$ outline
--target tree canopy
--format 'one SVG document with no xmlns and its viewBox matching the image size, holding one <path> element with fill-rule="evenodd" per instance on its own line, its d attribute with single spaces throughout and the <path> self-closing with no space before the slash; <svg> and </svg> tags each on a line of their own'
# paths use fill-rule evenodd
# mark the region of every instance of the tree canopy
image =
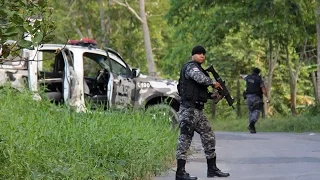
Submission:
<svg viewBox="0 0 320 180">
<path fill-rule="evenodd" d="M 316 12 L 318 6 L 314 0 L 219 0 L 213 1 L 201 0 L 197 1 L 185 0 L 174 1 L 144 0 L 145 12 L 141 11 L 142 0 L 127 1 L 123 0 L 69 0 L 65 1 L 43 0 L 34 1 L 22 0 L 13 1 L 1 0 L 0 18 L 0 42 L 3 50 L 2 56 L 7 56 L 11 51 L 6 51 L 5 42 L 10 39 L 14 39 L 19 48 L 29 48 L 43 42 L 60 43 L 66 43 L 68 39 L 78 39 L 85 37 L 97 39 L 99 48 L 109 47 L 118 51 L 131 66 L 140 68 L 143 73 L 148 73 L 147 58 L 145 40 L 146 31 L 142 28 L 143 22 L 141 18 L 145 13 L 150 36 L 152 56 L 159 76 L 177 80 L 182 64 L 190 60 L 192 47 L 196 45 L 203 45 L 207 50 L 205 67 L 213 64 L 218 72 L 226 81 L 227 85 L 238 100 L 239 105 L 245 103 L 240 98 L 239 91 L 244 90 L 244 83 L 239 83 L 238 75 L 251 73 L 251 67 L 259 67 L 262 71 L 262 75 L 271 98 L 271 103 L 265 109 L 270 115 L 277 114 L 294 114 L 302 112 L 304 108 L 315 102 L 319 89 L 319 59 L 317 49 L 317 26 L 320 35 L 320 23 L 317 23 L 316 17 L 320 17 Z M 30 33 L 31 41 L 25 38 L 25 32 Z"/>
</svg>

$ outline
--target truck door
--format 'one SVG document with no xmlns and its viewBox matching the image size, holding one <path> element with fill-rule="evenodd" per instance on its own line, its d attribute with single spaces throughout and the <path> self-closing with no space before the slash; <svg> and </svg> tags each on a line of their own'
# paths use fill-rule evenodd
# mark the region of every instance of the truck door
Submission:
<svg viewBox="0 0 320 180">
<path fill-rule="evenodd" d="M 113 86 L 113 99 L 114 105 L 118 108 L 124 108 L 128 106 L 132 105 L 132 100 L 131 98 L 134 93 L 133 92 L 133 83 L 131 79 L 124 77 L 120 75 L 115 75 L 114 73 Z"/>
<path fill-rule="evenodd" d="M 112 101 L 112 105 L 120 109 L 124 108 L 128 106 L 132 106 L 133 104 L 135 84 L 134 83 L 130 76 L 131 76 L 129 68 L 119 56 L 111 52 L 108 53 L 109 57 L 111 69 L 111 72 L 113 76 L 113 80 Z"/>
<path fill-rule="evenodd" d="M 63 81 L 63 98 L 65 103 L 68 103 L 70 99 L 71 95 L 71 81 L 70 66 L 72 67 L 73 63 L 70 58 L 67 54 L 65 49 L 64 48 L 61 52 L 61 54 L 63 58 L 64 64 Z"/>
<path fill-rule="evenodd" d="M 63 94 L 64 102 L 66 103 L 72 108 L 76 110 L 76 112 L 85 112 L 86 110 L 84 99 L 80 97 L 84 97 L 83 87 L 83 83 L 79 83 L 83 80 L 83 76 L 80 75 L 83 70 L 80 68 L 82 70 L 76 69 L 74 67 L 74 61 L 73 59 L 75 55 L 73 55 L 70 50 L 65 48 L 61 51 L 64 63 L 63 85 Z"/>
</svg>

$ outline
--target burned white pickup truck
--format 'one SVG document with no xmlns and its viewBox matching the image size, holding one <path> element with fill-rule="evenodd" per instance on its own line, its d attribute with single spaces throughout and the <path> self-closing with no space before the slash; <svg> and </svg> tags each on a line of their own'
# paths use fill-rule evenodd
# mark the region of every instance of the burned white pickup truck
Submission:
<svg viewBox="0 0 320 180">
<path fill-rule="evenodd" d="M 177 91 L 177 82 L 144 75 L 140 74 L 138 69 L 131 68 L 116 51 L 109 48 L 104 50 L 96 48 L 96 41 L 89 39 L 82 39 L 80 40 L 71 40 L 66 44 L 43 44 L 31 50 L 27 49 L 23 49 L 21 57 L 16 57 L 12 60 L 1 61 L 0 66 L 0 86 L 10 82 L 11 87 L 20 91 L 24 88 L 28 88 L 36 94 L 42 88 L 46 89 L 44 95 L 48 97 L 51 101 L 58 103 L 65 103 L 73 107 L 76 107 L 78 111 L 84 111 L 86 108 L 86 101 L 91 102 L 96 105 L 102 106 L 106 109 L 120 109 L 132 107 L 136 109 L 142 108 L 147 109 L 156 105 L 164 111 L 157 110 L 158 113 L 169 113 L 172 123 L 177 123 L 177 112 L 179 108 L 179 97 Z M 38 98 L 45 98 L 40 96 Z"/>
</svg>

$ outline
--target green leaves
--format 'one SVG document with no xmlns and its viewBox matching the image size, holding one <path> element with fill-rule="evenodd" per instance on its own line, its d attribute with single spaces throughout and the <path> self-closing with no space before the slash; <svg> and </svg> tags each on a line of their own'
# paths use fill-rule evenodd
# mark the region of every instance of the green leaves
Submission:
<svg viewBox="0 0 320 180">
<path fill-rule="evenodd" d="M 44 36 L 42 32 L 41 31 L 37 31 L 32 39 L 32 41 L 36 44 L 38 44 L 42 42 Z"/>
<path fill-rule="evenodd" d="M 1 36 L 7 38 L 8 37 L 12 37 L 18 35 L 18 31 L 16 27 L 12 26 L 10 27 L 9 27 L 2 32 Z"/>
<path fill-rule="evenodd" d="M 31 47 L 32 43 L 33 42 L 29 41 L 23 39 L 19 41 L 17 42 L 19 43 L 17 43 L 20 48 L 27 48 Z"/>
<path fill-rule="evenodd" d="M 10 18 L 10 21 L 13 23 L 19 25 L 17 24 L 22 24 L 26 21 L 23 17 L 22 14 L 15 13 L 14 12 Z"/>
<path fill-rule="evenodd" d="M 31 46 L 35 46 L 41 43 L 52 31 L 54 27 L 53 21 L 51 19 L 51 12 L 47 10 L 49 8 L 47 1 L 42 0 L 38 1 L 30 1 L 22 0 L 8 1 L 6 0 L 1 2 L 0 9 L 0 28 L 1 26 L 0 35 L 0 45 L 2 45 L 8 40 L 14 40 L 18 42 L 17 45 L 21 48 L 30 48 Z M 24 33 L 30 33 L 32 42 L 24 41 Z"/>
<path fill-rule="evenodd" d="M 312 72 L 316 72 L 318 67 L 318 65 L 316 64 L 311 64 L 313 65 L 308 65 L 302 68 L 305 68 L 307 72 L 310 72 L 308 73 Z"/>
</svg>

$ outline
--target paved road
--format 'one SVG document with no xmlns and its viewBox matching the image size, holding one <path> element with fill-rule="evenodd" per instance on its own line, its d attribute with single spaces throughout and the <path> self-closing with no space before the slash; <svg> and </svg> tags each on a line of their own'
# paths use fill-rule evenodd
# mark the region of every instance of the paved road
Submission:
<svg viewBox="0 0 320 180">
<path fill-rule="evenodd" d="M 221 170 L 229 172 L 232 176 L 221 179 L 236 180 L 320 180 L 320 134 L 310 133 L 303 133 L 299 134 L 293 133 L 264 133 L 258 132 L 257 134 L 222 132 L 216 132 L 217 146 L 216 144 L 217 158 L 217 165 Z M 196 153 L 190 156 L 186 165 L 187 172 L 198 177 L 198 179 L 204 180 L 213 179 L 220 179 L 218 178 L 206 178 L 206 161 L 202 149 L 199 136 L 195 135 L 191 149 Z M 176 167 L 173 167 L 172 169 L 160 176 L 153 179 L 154 180 L 174 180 Z"/>
</svg>

